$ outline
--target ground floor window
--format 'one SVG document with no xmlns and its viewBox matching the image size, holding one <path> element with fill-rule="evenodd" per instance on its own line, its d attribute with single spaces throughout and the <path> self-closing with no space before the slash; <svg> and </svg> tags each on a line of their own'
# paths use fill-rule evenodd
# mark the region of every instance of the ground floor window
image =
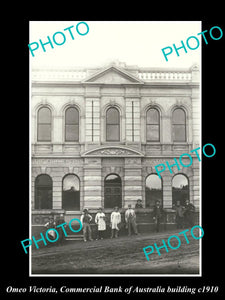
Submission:
<svg viewBox="0 0 225 300">
<path fill-rule="evenodd" d="M 62 187 L 62 208 L 66 210 L 80 210 L 80 181 L 78 177 L 74 174 L 68 174 L 63 178 Z"/>
<path fill-rule="evenodd" d="M 104 207 L 107 208 L 112 208 L 116 206 L 118 206 L 120 209 L 122 206 L 122 182 L 120 176 L 119 176 L 115 174 L 110 174 L 105 178 L 104 183 Z"/>
<path fill-rule="evenodd" d="M 52 180 L 50 176 L 46 174 L 42 174 L 38 176 L 37 176 L 35 180 L 35 209 L 52 209 Z"/>
<path fill-rule="evenodd" d="M 185 201 L 188 200 L 189 200 L 189 183 L 188 179 L 185 175 L 181 174 L 177 174 L 173 177 L 172 182 L 172 204 L 173 206 L 178 204 L 179 201 L 181 206 L 185 205 Z"/>
<path fill-rule="evenodd" d="M 145 184 L 145 198 L 146 206 L 147 208 L 151 208 L 155 206 L 156 201 L 160 201 L 160 204 L 163 205 L 163 198 L 162 181 L 157 174 L 151 174 L 147 176 Z"/>
</svg>

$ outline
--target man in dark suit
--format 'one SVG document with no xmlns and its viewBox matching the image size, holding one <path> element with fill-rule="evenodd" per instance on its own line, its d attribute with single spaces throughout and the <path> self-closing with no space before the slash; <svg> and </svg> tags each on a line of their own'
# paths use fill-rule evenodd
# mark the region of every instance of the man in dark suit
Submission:
<svg viewBox="0 0 225 300">
<path fill-rule="evenodd" d="M 181 205 L 179 199 L 176 203 L 176 206 L 174 208 L 176 211 L 176 220 L 177 228 L 183 228 L 185 227 L 184 216 L 184 206 Z"/>
<path fill-rule="evenodd" d="M 160 226 L 160 222 L 163 215 L 163 210 L 160 204 L 160 201 L 157 200 L 153 210 L 153 220 L 155 221 L 156 227 L 156 232 L 159 232 Z"/>
<path fill-rule="evenodd" d="M 135 208 L 143 208 L 142 201 L 141 199 L 138 199 L 136 205 L 135 203 Z"/>
<path fill-rule="evenodd" d="M 195 206 L 187 199 L 185 203 L 184 212 L 184 221 L 185 225 L 187 228 L 192 227 L 193 227 L 195 222 L 194 223 L 195 211 Z"/>
</svg>

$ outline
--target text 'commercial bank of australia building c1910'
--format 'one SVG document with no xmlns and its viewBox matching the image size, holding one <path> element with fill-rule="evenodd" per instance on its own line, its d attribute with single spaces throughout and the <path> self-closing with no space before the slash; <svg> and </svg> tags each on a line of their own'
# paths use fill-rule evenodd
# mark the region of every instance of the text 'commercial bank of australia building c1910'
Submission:
<svg viewBox="0 0 225 300">
<path fill-rule="evenodd" d="M 173 175 L 167 169 L 161 173 L 161 180 L 154 169 L 156 165 L 168 161 L 170 165 L 175 164 L 174 157 L 178 160 L 180 155 L 200 146 L 200 114 L 199 69 L 196 64 L 187 69 L 164 69 L 142 68 L 117 62 L 101 68 L 81 69 L 33 69 L 31 75 L 31 161 L 32 165 L 31 196 L 32 226 L 35 231 L 48 220 L 51 213 L 58 214 L 64 213 L 65 222 L 80 215 L 83 208 L 88 208 L 91 213 L 95 213 L 99 207 L 103 207 L 105 212 L 111 212 L 113 207 L 118 206 L 123 211 L 130 204 L 134 207 L 137 199 L 142 199 L 143 207 L 138 223 L 152 223 L 151 212 L 156 200 L 160 200 L 165 212 L 164 225 L 168 227 L 176 222 L 173 207 L 178 199 L 183 204 L 186 199 L 193 203 L 198 211 L 200 204 L 200 164 L 197 157 L 193 157 L 192 165 L 188 167 L 173 167 Z M 189 164 L 189 158 L 182 157 L 183 164 Z"/>
</svg>

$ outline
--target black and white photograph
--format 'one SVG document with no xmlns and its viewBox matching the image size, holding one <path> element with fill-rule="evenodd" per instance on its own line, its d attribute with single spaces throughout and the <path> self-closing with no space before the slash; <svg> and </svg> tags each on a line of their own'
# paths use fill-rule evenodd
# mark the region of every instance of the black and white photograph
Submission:
<svg viewBox="0 0 225 300">
<path fill-rule="evenodd" d="M 89 275 L 175 274 L 196 276 L 201 274 L 201 228 L 192 226 L 201 225 L 200 155 L 201 117 L 200 85 L 201 71 L 201 46 L 197 39 L 189 39 L 183 47 L 180 41 L 201 32 L 201 22 L 30 22 L 30 77 L 31 93 L 30 97 L 31 167 L 30 221 L 32 241 L 24 243 L 31 251 L 30 269 L 31 275 L 78 274 Z M 155 243 L 154 252 L 148 255 L 152 247 Z M 158 250 L 167 241 L 170 243 Z M 174 49 L 168 46 L 176 43 Z"/>
</svg>

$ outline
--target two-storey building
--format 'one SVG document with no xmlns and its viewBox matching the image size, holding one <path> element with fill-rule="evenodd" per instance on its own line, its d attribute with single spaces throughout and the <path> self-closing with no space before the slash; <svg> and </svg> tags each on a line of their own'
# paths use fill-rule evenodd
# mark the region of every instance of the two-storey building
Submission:
<svg viewBox="0 0 225 300">
<path fill-rule="evenodd" d="M 161 173 L 161 179 L 157 175 L 154 167 L 158 164 L 168 162 L 174 165 L 174 158 L 178 159 L 181 154 L 188 153 L 193 149 L 200 146 L 200 111 L 199 70 L 196 64 L 189 69 L 164 69 L 142 68 L 135 66 L 126 66 L 123 62 L 104 67 L 85 69 L 33 69 L 31 75 L 31 159 L 32 167 L 31 190 L 31 200 L 32 222 L 34 228 L 44 224 L 48 219 L 50 213 L 64 213 L 66 221 L 81 213 L 82 209 L 86 206 L 91 211 L 95 212 L 98 207 L 103 207 L 106 212 L 111 212 L 114 206 L 118 206 L 123 210 L 130 203 L 133 207 L 138 199 L 142 199 L 145 213 L 150 212 L 157 199 L 161 202 L 165 211 L 171 212 L 174 205 L 178 199 L 182 203 L 188 198 L 198 209 L 200 205 L 200 168 L 198 158 L 193 156 L 193 164 L 189 167 L 173 168 L 173 175 L 167 170 Z M 169 223 L 174 222 L 169 213 L 165 222 Z"/>
</svg>

